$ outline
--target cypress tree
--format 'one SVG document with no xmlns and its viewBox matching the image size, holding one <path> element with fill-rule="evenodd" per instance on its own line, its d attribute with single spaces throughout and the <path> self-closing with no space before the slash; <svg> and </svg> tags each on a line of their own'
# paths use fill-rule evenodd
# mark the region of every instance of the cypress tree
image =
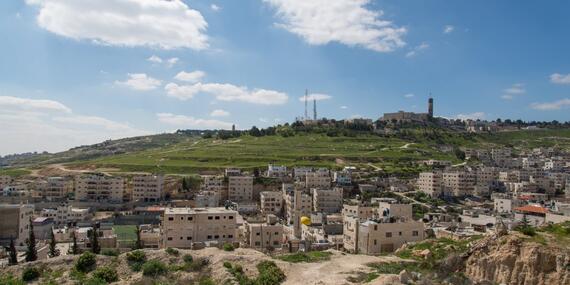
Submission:
<svg viewBox="0 0 570 285">
<path fill-rule="evenodd" d="M 100 250 L 101 250 L 98 240 L 98 235 L 97 226 L 95 225 L 94 224 L 91 236 L 91 242 L 92 252 L 96 254 L 100 254 Z"/>
<path fill-rule="evenodd" d="M 79 254 L 79 250 L 77 242 L 76 234 L 74 230 L 72 238 L 72 246 L 69 248 L 68 253 L 71 254 L 75 255 Z"/>
<path fill-rule="evenodd" d="M 52 231 L 51 232 L 49 250 L 49 256 L 51 257 L 55 257 L 60 255 L 60 252 L 58 248 L 57 250 L 57 245 L 56 243 L 55 236 L 52 229 Z"/>
<path fill-rule="evenodd" d="M 143 247 L 141 237 L 141 229 L 139 225 L 137 225 L 135 230 L 136 236 L 136 243 L 135 241 L 134 249 L 142 249 Z"/>
<path fill-rule="evenodd" d="M 10 239 L 9 258 L 9 263 L 10 265 L 14 265 L 18 264 L 17 253 L 14 242 L 13 238 Z"/>
<path fill-rule="evenodd" d="M 26 241 L 27 246 L 26 257 L 26 261 L 29 262 L 37 260 L 37 256 L 36 241 L 33 226 L 32 219 L 30 216 L 29 223 L 29 236 L 27 240 Z"/>
</svg>

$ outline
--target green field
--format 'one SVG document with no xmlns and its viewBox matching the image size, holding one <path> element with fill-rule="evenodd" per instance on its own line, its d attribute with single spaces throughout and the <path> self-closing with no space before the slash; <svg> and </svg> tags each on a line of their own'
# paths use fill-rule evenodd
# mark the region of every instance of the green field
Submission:
<svg viewBox="0 0 570 285">
<path fill-rule="evenodd" d="M 136 241 L 137 236 L 136 235 L 136 226 L 132 225 L 114 225 L 113 228 L 114 232 L 117 236 L 117 240 L 120 241 Z"/>
</svg>

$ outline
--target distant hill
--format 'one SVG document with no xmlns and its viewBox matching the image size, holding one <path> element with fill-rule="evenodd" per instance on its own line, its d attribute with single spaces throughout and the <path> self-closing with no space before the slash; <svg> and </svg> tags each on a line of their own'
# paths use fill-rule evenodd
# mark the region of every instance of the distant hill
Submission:
<svg viewBox="0 0 570 285">
<path fill-rule="evenodd" d="M 438 129 L 415 128 L 402 130 L 393 134 L 375 134 L 369 131 L 352 133 L 344 135 L 325 133 L 315 131 L 253 136 L 246 132 L 240 132 L 238 136 L 221 137 L 210 134 L 201 137 L 194 133 L 180 132 L 173 134 L 163 134 L 109 141 L 93 145 L 74 148 L 64 152 L 52 154 L 41 154 L 8 161 L 9 171 L 22 168 L 37 168 L 52 164 L 64 164 L 69 168 L 97 170 L 103 168 L 111 172 L 148 172 L 172 174 L 184 174 L 223 170 L 226 166 L 250 169 L 267 167 L 268 162 L 290 166 L 305 166 L 339 168 L 350 165 L 393 174 L 415 174 L 423 169 L 416 162 L 431 159 L 449 160 L 455 163 L 461 163 L 461 149 L 470 148 L 512 147 L 516 149 L 556 146 L 570 151 L 570 129 L 536 130 L 524 130 L 484 134 L 474 134 Z"/>
</svg>

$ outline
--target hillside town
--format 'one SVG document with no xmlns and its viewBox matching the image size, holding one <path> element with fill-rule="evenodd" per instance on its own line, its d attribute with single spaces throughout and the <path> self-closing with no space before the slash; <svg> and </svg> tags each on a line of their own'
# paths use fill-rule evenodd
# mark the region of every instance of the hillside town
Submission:
<svg viewBox="0 0 570 285">
<path fill-rule="evenodd" d="M 499 231 L 513 231 L 522 226 L 529 228 L 570 221 L 570 154 L 554 147 L 514 151 L 510 148 L 464 149 L 465 162 L 453 165 L 451 161 L 432 160 L 416 162 L 426 170 L 413 177 L 387 176 L 380 171 L 347 166 L 340 169 L 317 168 L 301 166 L 290 167 L 269 163 L 267 168 L 248 171 L 237 168 L 227 168 L 218 173 L 213 171 L 199 175 L 171 176 L 156 174 L 115 175 L 85 172 L 61 177 L 20 177 L 0 176 L 0 235 L 2 266 L 6 266 L 14 249 L 19 263 L 25 260 L 29 239 L 33 236 L 39 259 L 48 259 L 54 243 L 61 255 L 71 254 L 75 250 L 91 250 L 95 241 L 97 247 L 124 252 L 137 248 L 168 248 L 195 249 L 230 246 L 254 249 L 269 254 L 317 251 L 331 249 L 368 255 L 392 254 L 403 247 L 426 239 L 443 237 L 458 240 L 493 234 Z"/>
</svg>

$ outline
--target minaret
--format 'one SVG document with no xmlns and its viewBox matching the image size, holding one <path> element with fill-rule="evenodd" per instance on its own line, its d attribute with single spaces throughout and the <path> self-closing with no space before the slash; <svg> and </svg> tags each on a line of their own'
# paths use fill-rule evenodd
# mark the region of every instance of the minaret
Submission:
<svg viewBox="0 0 570 285">
<path fill-rule="evenodd" d="M 308 116 L 307 104 L 308 96 L 308 91 L 306 88 L 305 97 L 304 95 L 305 108 L 305 112 L 304 117 L 306 121 L 309 117 Z"/>
<path fill-rule="evenodd" d="M 430 98 L 428 100 L 428 114 L 429 118 L 433 118 L 433 103 L 434 101 L 432 97 L 431 96 L 431 92 L 430 94 Z"/>
<path fill-rule="evenodd" d="M 314 106 L 313 111 L 313 117 L 314 121 L 317 121 L 317 110 L 316 99 L 312 100 L 314 101 L 313 104 L 314 105 L 313 108 Z"/>
</svg>

